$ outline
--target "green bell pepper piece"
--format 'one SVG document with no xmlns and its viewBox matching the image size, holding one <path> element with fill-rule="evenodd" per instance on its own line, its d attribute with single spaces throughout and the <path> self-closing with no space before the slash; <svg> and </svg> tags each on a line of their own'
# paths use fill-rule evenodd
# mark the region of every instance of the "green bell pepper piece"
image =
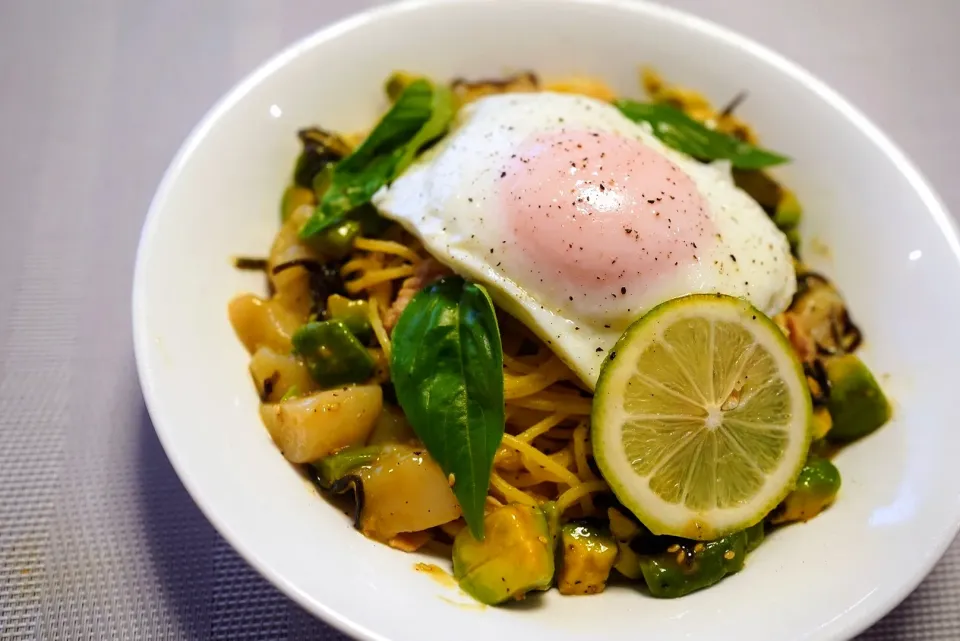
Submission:
<svg viewBox="0 0 960 641">
<path fill-rule="evenodd" d="M 312 377 L 323 387 L 334 387 L 351 383 L 358 383 L 371 379 L 375 370 L 375 362 L 368 351 L 343 322 L 335 320 L 318 322 L 314 321 L 301 326 L 295 333 L 292 339 L 294 351 L 303 357 Z"/>
<path fill-rule="evenodd" d="M 372 332 L 369 320 L 369 303 L 365 300 L 354 300 L 338 294 L 334 294 L 328 297 L 326 309 L 326 317 L 330 320 L 337 320 L 343 322 L 354 335 L 364 342 L 370 338 Z"/>
<path fill-rule="evenodd" d="M 676 598 L 715 584 L 727 575 L 735 573 L 743 568 L 749 538 L 744 530 L 713 541 L 705 542 L 677 539 L 659 554 L 641 557 L 640 566 L 643 575 L 652 596 L 660 598 Z"/>
<path fill-rule="evenodd" d="M 363 466 L 372 464 L 380 454 L 381 448 L 377 446 L 367 446 L 363 447 L 351 446 L 336 453 L 323 458 L 313 464 L 316 474 L 317 480 L 322 488 L 328 489 L 337 481 L 346 476 L 354 470 Z"/>
</svg>

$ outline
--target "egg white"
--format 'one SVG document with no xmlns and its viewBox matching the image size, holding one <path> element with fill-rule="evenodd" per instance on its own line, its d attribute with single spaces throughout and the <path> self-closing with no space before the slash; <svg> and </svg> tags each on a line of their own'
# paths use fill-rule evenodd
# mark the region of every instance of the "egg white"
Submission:
<svg viewBox="0 0 960 641">
<path fill-rule="evenodd" d="M 425 154 L 391 185 L 374 196 L 374 203 L 383 216 L 395 220 L 420 239 L 433 256 L 464 277 L 484 285 L 499 306 L 528 326 L 554 350 L 589 387 L 594 388 L 605 355 L 630 323 L 656 305 L 670 299 L 694 293 L 721 293 L 745 299 L 771 317 L 786 308 L 797 288 L 788 241 L 757 202 L 735 185 L 726 163 L 703 164 L 665 146 L 644 127 L 627 119 L 612 105 L 581 96 L 544 92 L 487 96 L 462 108 L 449 134 Z M 529 135 L 576 127 L 636 139 L 663 154 L 691 178 L 708 207 L 720 238 L 696 262 L 631 293 L 599 302 L 586 314 L 549 292 L 526 273 L 509 273 L 499 259 L 509 233 L 500 210 L 498 194 L 502 167 Z"/>
</svg>

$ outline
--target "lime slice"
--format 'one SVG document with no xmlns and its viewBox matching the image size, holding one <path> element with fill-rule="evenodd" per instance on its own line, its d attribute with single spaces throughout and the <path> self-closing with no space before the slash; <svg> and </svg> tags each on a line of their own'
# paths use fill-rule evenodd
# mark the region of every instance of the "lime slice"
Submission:
<svg viewBox="0 0 960 641">
<path fill-rule="evenodd" d="M 654 533 L 708 541 L 755 524 L 779 504 L 792 488 L 807 456 L 812 430 L 812 411 L 810 397 L 802 367 L 782 332 L 771 320 L 743 300 L 721 295 L 694 295 L 663 302 L 629 327 L 605 360 L 596 390 L 591 418 L 594 455 L 603 475 L 619 499 Z"/>
</svg>

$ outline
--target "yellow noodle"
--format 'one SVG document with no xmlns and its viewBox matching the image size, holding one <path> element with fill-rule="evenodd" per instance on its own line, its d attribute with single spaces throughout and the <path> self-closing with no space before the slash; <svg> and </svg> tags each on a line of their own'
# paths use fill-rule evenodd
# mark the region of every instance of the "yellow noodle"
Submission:
<svg viewBox="0 0 960 641">
<path fill-rule="evenodd" d="M 402 265 L 404 266 L 369 271 L 363 274 L 360 278 L 346 283 L 345 287 L 348 293 L 354 294 L 378 284 L 410 276 L 414 273 L 414 267 L 411 265 Z"/>
<path fill-rule="evenodd" d="M 536 476 L 540 476 L 535 471 L 537 467 L 554 475 L 558 480 L 571 486 L 575 486 L 580 483 L 579 479 L 565 467 L 561 466 L 553 459 L 539 450 L 509 434 L 505 434 L 502 443 L 518 451 L 524 456 L 527 467 Z"/>
<path fill-rule="evenodd" d="M 368 293 L 369 298 L 376 300 L 382 313 L 390 308 L 393 295 L 393 287 L 391 282 L 383 282 L 371 288 Z"/>
<path fill-rule="evenodd" d="M 513 399 L 534 394 L 567 377 L 569 373 L 568 369 L 557 357 L 553 357 L 538 367 L 534 372 L 521 376 L 516 376 L 506 373 L 504 377 L 505 393 L 505 399 Z"/>
<path fill-rule="evenodd" d="M 545 90 L 554 92 L 584 95 L 605 102 L 611 102 L 617 98 L 616 93 L 605 83 L 601 80 L 587 76 L 571 76 L 551 81 L 544 86 Z"/>
<path fill-rule="evenodd" d="M 569 445 L 568 447 L 547 456 L 559 466 L 565 469 L 568 469 L 574 465 L 575 461 L 574 454 L 571 447 Z"/>
<path fill-rule="evenodd" d="M 520 398 L 507 400 L 508 404 L 523 408 L 547 412 L 562 412 L 574 415 L 588 416 L 591 412 L 592 399 L 588 398 L 546 391 Z"/>
<path fill-rule="evenodd" d="M 504 349 L 505 351 L 503 358 L 505 364 L 507 368 L 515 371 L 521 374 L 528 374 L 536 371 L 537 367 L 505 352 L 508 350 L 505 345 Z"/>
<path fill-rule="evenodd" d="M 597 480 L 580 484 L 567 490 L 561 494 L 556 503 L 558 513 L 561 514 L 582 498 L 593 493 L 607 491 L 609 486 L 603 481 Z"/>
<path fill-rule="evenodd" d="M 367 257 L 365 258 L 356 258 L 352 259 L 343 265 L 340 271 L 341 277 L 345 278 L 357 272 L 364 272 L 379 269 L 381 266 L 379 262 L 371 258 Z"/>
<path fill-rule="evenodd" d="M 564 427 L 559 427 L 551 430 L 546 435 L 545 433 L 544 438 L 560 441 L 571 440 L 573 437 L 574 428 Z"/>
<path fill-rule="evenodd" d="M 363 251 L 378 252 L 391 255 L 398 256 L 404 259 L 415 265 L 420 263 L 422 259 L 418 254 L 403 244 L 394 241 L 373 239 L 359 237 L 354 240 L 354 247 Z"/>
<path fill-rule="evenodd" d="M 525 468 L 530 475 L 542 483 L 562 484 L 569 484 L 576 475 L 569 469 L 574 466 L 574 458 L 571 445 L 567 447 L 561 450 L 545 456 L 557 466 L 551 470 L 543 468 L 539 465 L 533 464 L 527 459 L 523 459 Z M 556 471 L 558 469 L 567 470 L 570 474 L 566 480 L 560 478 Z"/>
<path fill-rule="evenodd" d="M 368 317 L 372 330 L 383 350 L 387 362 L 390 362 L 392 346 L 381 319 L 378 302 L 376 298 L 370 298 L 368 302 Z"/>
<path fill-rule="evenodd" d="M 499 468 L 501 477 L 507 482 L 520 489 L 528 488 L 543 484 L 544 481 L 534 476 L 528 472 L 513 472 L 505 471 Z"/>
<path fill-rule="evenodd" d="M 587 433 L 587 427 L 586 423 L 582 423 L 575 428 L 573 435 L 573 448 L 577 474 L 580 479 L 584 481 L 591 481 L 596 479 L 596 478 L 589 466 L 587 459 L 588 452 Z M 590 496 L 584 496 L 579 503 L 586 514 L 594 512 L 594 505 Z"/>
<path fill-rule="evenodd" d="M 501 493 L 508 502 L 516 502 L 534 506 L 538 505 L 535 499 L 526 493 L 506 482 L 500 475 L 495 472 L 491 472 L 491 486 Z"/>
<path fill-rule="evenodd" d="M 503 503 L 493 496 L 489 494 L 486 497 L 485 513 L 487 511 L 487 507 L 494 509 L 502 506 Z"/>
<path fill-rule="evenodd" d="M 587 459 L 588 452 L 587 435 L 588 429 L 586 423 L 582 423 L 575 428 L 573 435 L 573 445 L 577 471 L 578 476 L 585 481 L 595 480 L 595 476 L 589 466 Z"/>
<path fill-rule="evenodd" d="M 526 443 L 532 442 L 535 438 L 544 434 L 560 423 L 569 416 L 565 414 L 558 413 L 547 417 L 517 435 L 517 439 Z"/>
<path fill-rule="evenodd" d="M 522 457 L 519 453 L 507 447 L 501 445 L 496 452 L 494 460 L 494 464 L 500 468 L 512 471 L 518 471 L 525 468 Z"/>
</svg>

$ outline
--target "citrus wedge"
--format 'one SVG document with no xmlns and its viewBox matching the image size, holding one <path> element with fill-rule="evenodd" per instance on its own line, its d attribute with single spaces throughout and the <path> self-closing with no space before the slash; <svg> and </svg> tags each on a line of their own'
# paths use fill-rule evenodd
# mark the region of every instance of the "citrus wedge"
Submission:
<svg viewBox="0 0 960 641">
<path fill-rule="evenodd" d="M 793 487 L 807 455 L 812 431 L 811 400 L 802 367 L 783 333 L 770 319 L 741 299 L 720 295 L 691 295 L 660 304 L 629 327 L 607 357 L 600 374 L 592 409 L 592 442 L 597 465 L 620 501 L 654 533 L 709 541 L 756 524 L 783 500 Z"/>
</svg>

